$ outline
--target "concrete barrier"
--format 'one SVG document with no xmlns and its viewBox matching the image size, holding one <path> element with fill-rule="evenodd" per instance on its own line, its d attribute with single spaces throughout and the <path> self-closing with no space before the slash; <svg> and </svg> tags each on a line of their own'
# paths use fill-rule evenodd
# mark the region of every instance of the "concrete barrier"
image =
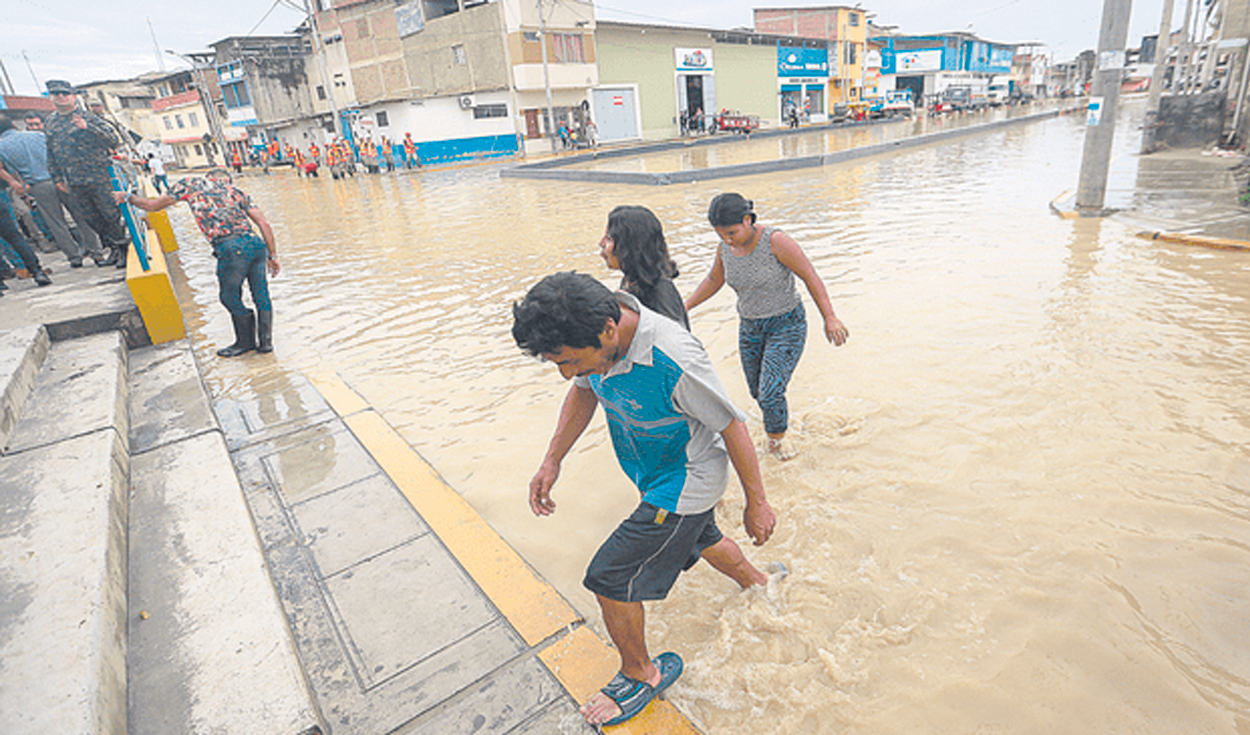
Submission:
<svg viewBox="0 0 1250 735">
<path fill-rule="evenodd" d="M 163 250 L 156 233 L 150 229 L 145 232 L 149 270 L 143 270 L 133 249 L 128 258 L 126 278 L 129 289 L 145 325 L 152 344 L 160 344 L 184 338 L 186 333 L 183 317 L 169 274 Z"/>
<path fill-rule="evenodd" d="M 152 231 L 156 234 L 164 253 L 169 253 L 177 251 L 179 247 L 167 212 L 161 211 L 147 213 L 146 218 Z"/>
<path fill-rule="evenodd" d="M 500 171 L 501 177 L 617 184 L 652 185 L 668 185 L 780 172 L 839 164 L 867 157 L 983 133 L 1060 116 L 1069 110 L 1060 109 L 983 124 L 946 130 L 822 154 L 699 169 L 657 173 L 608 171 L 568 170 L 564 167 L 593 160 L 592 155 L 522 165 Z M 634 148 L 631 153 L 638 155 L 672 149 L 681 144 L 665 143 Z"/>
</svg>

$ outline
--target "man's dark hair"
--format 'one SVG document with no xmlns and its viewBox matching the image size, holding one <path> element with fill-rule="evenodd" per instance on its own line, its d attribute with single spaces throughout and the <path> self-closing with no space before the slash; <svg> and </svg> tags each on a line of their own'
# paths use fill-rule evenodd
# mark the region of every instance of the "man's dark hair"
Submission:
<svg viewBox="0 0 1250 735">
<path fill-rule="evenodd" d="M 7 131 L 16 129 L 13 121 L 5 117 L 0 117 L 0 133 L 7 132 Z"/>
<path fill-rule="evenodd" d="M 646 207 L 630 205 L 622 205 L 613 209 L 608 218 L 607 233 L 614 243 L 613 251 L 629 284 L 641 294 L 650 294 L 664 278 L 675 278 L 678 274 L 678 269 L 670 257 L 661 223 L 653 212 Z"/>
<path fill-rule="evenodd" d="M 562 272 L 547 276 L 529 290 L 521 302 L 513 304 L 514 323 L 512 333 L 517 345 L 531 355 L 540 356 L 556 353 L 565 347 L 574 349 L 602 347 L 599 336 L 605 328 L 609 319 L 620 322 L 621 308 L 612 291 L 591 276 L 574 272 Z"/>
</svg>

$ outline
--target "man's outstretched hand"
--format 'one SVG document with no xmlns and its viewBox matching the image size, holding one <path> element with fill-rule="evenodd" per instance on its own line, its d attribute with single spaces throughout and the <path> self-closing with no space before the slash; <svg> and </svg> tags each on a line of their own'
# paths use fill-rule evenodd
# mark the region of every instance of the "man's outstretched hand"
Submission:
<svg viewBox="0 0 1250 735">
<path fill-rule="evenodd" d="M 559 464 L 544 462 L 531 481 L 529 489 L 529 500 L 531 508 L 535 515 L 542 516 L 551 515 L 556 510 L 556 503 L 550 496 L 551 489 L 558 478 L 560 470 Z"/>
</svg>

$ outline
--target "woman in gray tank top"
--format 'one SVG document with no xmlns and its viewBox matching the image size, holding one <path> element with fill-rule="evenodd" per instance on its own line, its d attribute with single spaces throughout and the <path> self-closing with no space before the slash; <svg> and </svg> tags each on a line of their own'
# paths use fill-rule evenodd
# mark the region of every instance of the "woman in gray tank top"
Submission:
<svg viewBox="0 0 1250 735">
<path fill-rule="evenodd" d="M 751 395 L 760 404 L 768 439 L 768 452 L 785 461 L 797 455 L 797 447 L 785 436 L 788 428 L 788 405 L 785 392 L 790 378 L 802 354 L 807 330 L 804 308 L 795 283 L 795 275 L 803 281 L 822 315 L 826 339 L 840 347 L 850 334 L 835 314 L 823 282 L 799 245 L 786 233 L 757 223 L 752 203 L 736 193 L 724 193 L 712 199 L 707 217 L 722 240 L 711 271 L 684 303 L 688 312 L 713 295 L 727 282 L 738 296 L 740 358 Z"/>
</svg>

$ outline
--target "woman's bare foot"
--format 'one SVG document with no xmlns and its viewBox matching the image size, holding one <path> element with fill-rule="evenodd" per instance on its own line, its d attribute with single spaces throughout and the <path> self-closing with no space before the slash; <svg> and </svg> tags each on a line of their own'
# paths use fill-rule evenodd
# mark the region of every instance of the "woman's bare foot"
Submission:
<svg viewBox="0 0 1250 735">
<path fill-rule="evenodd" d="M 792 440 L 783 435 L 779 437 L 770 437 L 768 441 L 768 452 L 781 461 L 787 461 L 797 456 L 799 452 L 797 447 Z"/>
</svg>

